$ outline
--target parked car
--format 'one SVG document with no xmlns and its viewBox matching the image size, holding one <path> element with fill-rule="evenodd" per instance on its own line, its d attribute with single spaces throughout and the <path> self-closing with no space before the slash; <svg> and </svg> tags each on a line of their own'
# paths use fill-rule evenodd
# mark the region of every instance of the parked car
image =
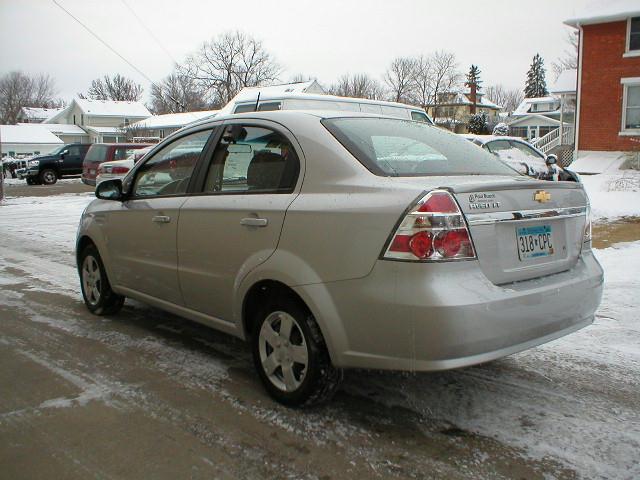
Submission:
<svg viewBox="0 0 640 480">
<path fill-rule="evenodd" d="M 423 108 L 402 103 L 320 94 L 301 93 L 271 86 L 273 87 L 249 87 L 242 90 L 220 111 L 219 115 L 231 113 L 244 113 L 256 111 L 291 110 L 324 110 L 371 113 L 381 115 L 385 115 L 433 124 L 432 119 L 428 116 Z"/>
<path fill-rule="evenodd" d="M 125 160 L 118 160 L 109 162 L 105 162 L 99 165 L 96 174 L 96 185 L 103 181 L 118 178 L 124 178 L 137 162 L 145 156 L 153 147 L 153 145 L 133 151 Z"/>
<path fill-rule="evenodd" d="M 579 176 L 575 173 L 558 165 L 556 155 L 546 155 L 529 143 L 517 137 L 503 136 L 465 134 L 464 137 L 495 155 L 516 170 L 523 174 L 540 180 L 565 181 L 580 181 Z"/>
<path fill-rule="evenodd" d="M 137 143 L 113 143 L 107 144 L 96 143 L 91 146 L 84 159 L 82 171 L 82 182 L 88 185 L 96 186 L 96 181 L 97 171 L 100 164 L 116 160 L 123 160 L 130 156 L 135 151 L 150 146 L 149 144 Z"/>
<path fill-rule="evenodd" d="M 216 117 L 185 129 L 165 139 L 123 179 L 104 181 L 96 188 L 96 197 L 81 216 L 77 240 L 77 262 L 85 304 L 95 315 L 115 314 L 128 296 L 250 341 L 257 372 L 270 395 L 286 405 L 312 404 L 328 399 L 336 389 L 345 367 L 423 371 L 451 369 L 490 361 L 561 337 L 592 323 L 602 294 L 603 272 L 592 251 L 587 195 L 581 183 L 541 181 L 522 176 L 490 154 L 454 134 L 420 122 L 357 113 L 278 111 Z"/>
<path fill-rule="evenodd" d="M 25 179 L 29 185 L 42 184 L 48 185 L 55 184 L 60 177 L 79 175 L 82 173 L 83 161 L 91 144 L 72 143 L 64 145 L 45 155 L 40 155 L 28 160 L 26 168 L 16 171 L 18 178 Z"/>
</svg>

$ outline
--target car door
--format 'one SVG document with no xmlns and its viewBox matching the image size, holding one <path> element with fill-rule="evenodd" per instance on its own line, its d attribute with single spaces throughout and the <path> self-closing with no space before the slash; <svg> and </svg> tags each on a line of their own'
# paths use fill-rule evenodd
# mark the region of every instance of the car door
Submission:
<svg viewBox="0 0 640 480">
<path fill-rule="evenodd" d="M 119 209 L 109 212 L 107 224 L 109 254 L 115 283 L 119 286 L 179 305 L 183 304 L 178 281 L 176 243 L 180 207 L 184 203 L 195 167 L 211 134 L 211 128 L 186 134 L 173 140 L 144 161 L 137 169 L 125 188 L 128 192 Z"/>
<path fill-rule="evenodd" d="M 82 159 L 80 147 L 79 145 L 71 145 L 66 151 L 62 157 L 62 154 L 59 164 L 59 169 L 62 175 L 75 175 L 81 173 L 82 169 Z"/>
<path fill-rule="evenodd" d="M 235 290 L 246 274 L 268 259 L 276 249 L 287 209 L 295 198 L 300 187 L 302 153 L 292 134 L 282 127 L 270 122 L 254 120 L 227 122 L 208 165 L 202 172 L 201 193 L 188 198 L 181 207 L 178 237 L 179 276 L 186 307 L 228 322 L 234 322 L 233 301 Z"/>
</svg>

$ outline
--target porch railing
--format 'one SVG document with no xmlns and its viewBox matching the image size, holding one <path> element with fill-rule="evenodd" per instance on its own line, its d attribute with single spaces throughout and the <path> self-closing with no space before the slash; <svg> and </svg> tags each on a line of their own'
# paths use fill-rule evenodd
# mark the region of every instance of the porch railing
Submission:
<svg viewBox="0 0 640 480">
<path fill-rule="evenodd" d="M 533 141 L 532 144 L 533 145 L 544 153 L 547 153 L 555 147 L 561 145 L 569 145 L 573 144 L 574 138 L 574 129 L 572 126 L 563 128 L 562 137 L 560 139 L 560 128 L 553 129 L 545 135 Z"/>
</svg>

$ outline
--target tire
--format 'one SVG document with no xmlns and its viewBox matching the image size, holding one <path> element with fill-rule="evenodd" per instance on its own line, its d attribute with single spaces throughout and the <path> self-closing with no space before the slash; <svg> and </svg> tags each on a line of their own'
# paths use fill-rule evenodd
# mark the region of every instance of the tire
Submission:
<svg viewBox="0 0 640 480">
<path fill-rule="evenodd" d="M 255 367 L 268 393 L 277 401 L 285 405 L 301 407 L 316 405 L 326 402 L 335 394 L 342 380 L 342 370 L 333 367 L 321 332 L 311 313 L 300 303 L 289 297 L 282 297 L 274 300 L 257 313 L 251 338 L 252 350 Z"/>
<path fill-rule="evenodd" d="M 45 185 L 52 185 L 56 183 L 57 181 L 57 175 L 55 171 L 51 169 L 45 169 L 40 173 L 39 178 L 41 183 Z"/>
<path fill-rule="evenodd" d="M 85 304 L 91 313 L 98 315 L 111 315 L 117 313 L 122 307 L 126 298 L 113 292 L 107 277 L 105 269 L 97 249 L 93 244 L 89 244 L 82 252 L 79 263 L 79 269 L 81 288 Z"/>
</svg>

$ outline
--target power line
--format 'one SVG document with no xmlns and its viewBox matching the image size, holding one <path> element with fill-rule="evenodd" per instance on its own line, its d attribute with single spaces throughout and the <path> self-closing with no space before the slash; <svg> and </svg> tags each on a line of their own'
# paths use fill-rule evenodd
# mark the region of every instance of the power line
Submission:
<svg viewBox="0 0 640 480">
<path fill-rule="evenodd" d="M 151 29 L 147 27 L 147 26 L 131 7 L 129 5 L 125 0 L 120 0 L 123 4 L 131 13 L 137 20 L 140 25 L 146 30 L 149 35 L 164 52 L 175 64 L 179 63 L 177 61 L 165 47 L 155 35 Z"/>
<path fill-rule="evenodd" d="M 57 0 L 52 0 L 52 2 L 62 10 L 81 26 L 90 34 L 100 42 L 117 56 L 138 73 L 148 81 L 162 93 L 162 87 L 152 80 L 141 70 L 112 47 L 108 43 L 95 33 L 86 25 L 69 11 L 59 4 Z M 167 93 L 167 96 L 184 110 L 186 109 L 185 105 L 176 99 L 171 95 Z"/>
</svg>

